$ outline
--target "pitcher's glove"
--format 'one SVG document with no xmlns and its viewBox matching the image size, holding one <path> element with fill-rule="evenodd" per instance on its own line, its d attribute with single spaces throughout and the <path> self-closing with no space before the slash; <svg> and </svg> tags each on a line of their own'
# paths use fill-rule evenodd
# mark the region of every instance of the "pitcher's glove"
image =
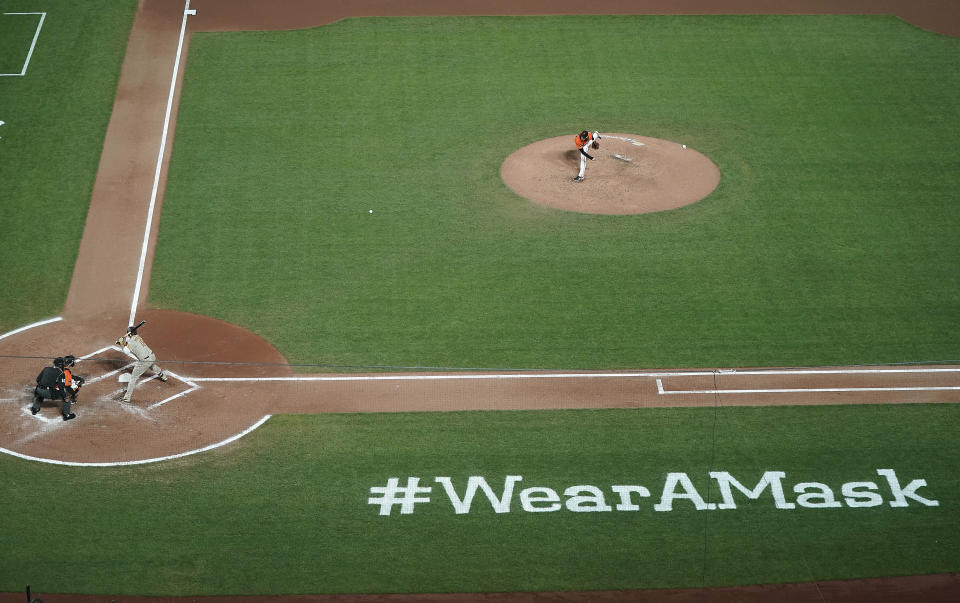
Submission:
<svg viewBox="0 0 960 603">
<path fill-rule="evenodd" d="M 598 141 L 594 140 L 592 144 L 592 148 L 596 150 L 598 150 L 600 149 L 600 145 Z"/>
</svg>

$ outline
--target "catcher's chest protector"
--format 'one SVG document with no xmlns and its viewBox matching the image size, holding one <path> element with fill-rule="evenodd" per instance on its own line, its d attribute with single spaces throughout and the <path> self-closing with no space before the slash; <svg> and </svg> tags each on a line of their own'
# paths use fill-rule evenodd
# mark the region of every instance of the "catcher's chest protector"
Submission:
<svg viewBox="0 0 960 603">
<path fill-rule="evenodd" d="M 58 369 L 54 367 L 45 367 L 37 377 L 37 384 L 43 387 L 52 388 L 56 386 L 62 375 Z"/>
</svg>

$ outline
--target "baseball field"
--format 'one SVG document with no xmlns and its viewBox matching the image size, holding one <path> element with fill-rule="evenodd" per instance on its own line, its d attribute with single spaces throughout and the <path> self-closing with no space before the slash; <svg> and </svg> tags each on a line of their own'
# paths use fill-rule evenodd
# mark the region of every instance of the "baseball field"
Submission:
<svg viewBox="0 0 960 603">
<path fill-rule="evenodd" d="M 193 2 L 197 15 L 185 15 L 180 1 L 98 2 L 0 0 L 0 93 L 0 417 L 0 480 L 5 484 L 0 525 L 0 592 L 18 593 L 27 582 L 50 593 L 168 597 L 319 594 L 553 592 L 595 600 L 598 592 L 821 583 L 810 600 L 830 600 L 828 581 L 938 574 L 960 589 L 960 453 L 960 336 L 960 151 L 960 39 L 886 15 L 660 15 L 372 16 L 297 22 L 306 28 L 244 32 L 243 3 Z M 517 149 L 585 129 L 663 140 L 707 156 L 720 172 L 719 185 L 706 198 L 677 210 L 619 215 L 550 209 L 519 196 L 501 178 L 501 165 Z M 174 384 L 144 383 L 139 403 L 117 410 L 108 386 L 123 354 L 109 345 L 128 322 L 138 316 Z M 80 372 L 94 376 L 69 425 L 27 413 L 33 376 L 50 357 L 76 352 Z M 534 178 L 558 180 L 587 205 L 601 202 L 614 160 L 606 146 L 576 184 L 576 158 Z M 250 334 L 206 342 L 203 329 L 214 322 Z M 627 168 L 659 162 L 642 144 Z M 118 151 L 113 141 L 125 135 L 134 142 Z"/>
</svg>

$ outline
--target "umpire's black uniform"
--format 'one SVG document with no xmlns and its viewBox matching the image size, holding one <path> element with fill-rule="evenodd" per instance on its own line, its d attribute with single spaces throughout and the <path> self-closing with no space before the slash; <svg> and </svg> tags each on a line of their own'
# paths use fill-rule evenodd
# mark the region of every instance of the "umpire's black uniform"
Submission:
<svg viewBox="0 0 960 603">
<path fill-rule="evenodd" d="M 61 414 L 64 421 L 73 419 L 77 416 L 71 412 L 71 397 L 73 392 L 70 381 L 72 376 L 67 373 L 64 367 L 64 359 L 59 357 L 54 360 L 54 366 L 45 367 L 36 378 L 37 385 L 34 391 L 34 399 L 31 409 L 33 416 L 37 414 L 44 399 L 59 400 L 61 404 Z"/>
</svg>

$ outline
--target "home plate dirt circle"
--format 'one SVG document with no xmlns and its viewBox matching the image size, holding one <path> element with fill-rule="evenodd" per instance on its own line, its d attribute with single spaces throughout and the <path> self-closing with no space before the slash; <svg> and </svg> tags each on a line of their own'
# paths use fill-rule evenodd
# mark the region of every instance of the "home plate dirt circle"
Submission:
<svg viewBox="0 0 960 603">
<path fill-rule="evenodd" d="M 276 400 L 261 389 L 253 392 L 247 383 L 225 383 L 203 379 L 285 377 L 293 374 L 283 355 L 273 345 L 248 330 L 210 317 L 168 310 L 145 310 L 137 316 L 147 320 L 140 332 L 158 356 L 158 363 L 168 374 L 168 382 L 160 383 L 149 370 L 139 384 L 130 404 L 115 399 L 127 386 L 117 380 L 120 373 L 129 373 L 132 359 L 114 345 L 115 339 L 126 330 L 127 316 L 98 316 L 67 319 L 32 329 L 0 342 L 0 370 L 7 386 L 0 394 L 0 450 L 33 460 L 73 464 L 117 464 L 160 460 L 214 447 L 231 441 L 274 412 Z M 71 353 L 79 358 L 75 373 L 88 379 L 78 395 L 75 421 L 62 422 L 57 404 L 47 401 L 36 416 L 30 413 L 34 378 L 54 348 L 58 354 Z"/>
<path fill-rule="evenodd" d="M 507 157 L 501 168 L 501 177 L 512 190 L 531 201 L 549 207 L 573 212 L 616 215 L 627 215 L 669 210 L 696 203 L 710 194 L 719 184 L 721 174 L 719 168 L 705 155 L 678 142 L 630 134 L 601 134 L 600 149 L 590 153 L 596 160 L 588 161 L 583 182 L 572 181 L 579 169 L 579 161 L 573 134 L 541 140 L 521 148 Z"/>
</svg>

